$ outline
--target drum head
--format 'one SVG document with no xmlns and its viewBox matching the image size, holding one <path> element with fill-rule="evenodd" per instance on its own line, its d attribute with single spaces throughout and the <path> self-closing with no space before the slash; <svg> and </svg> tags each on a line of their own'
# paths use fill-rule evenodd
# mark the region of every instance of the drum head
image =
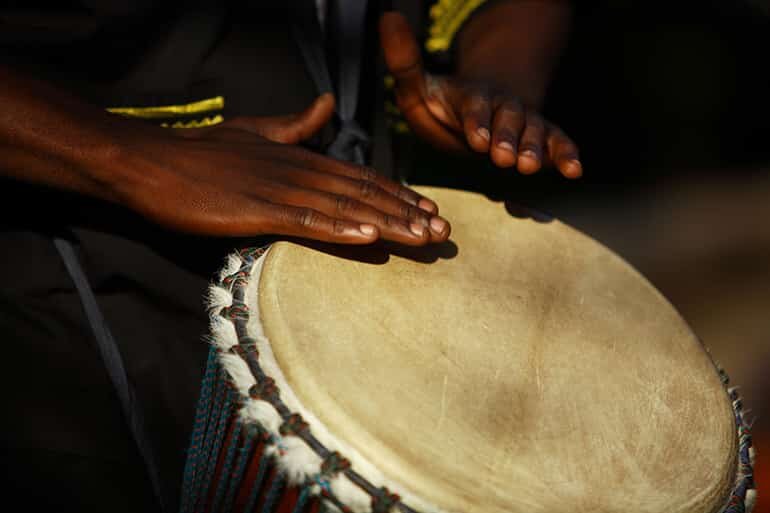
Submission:
<svg viewBox="0 0 770 513">
<path fill-rule="evenodd" d="M 730 404 L 711 359 L 677 312 L 649 283 L 620 258 L 590 238 L 557 221 L 512 216 L 503 205 L 467 192 L 426 189 L 453 225 L 452 251 L 430 263 L 390 254 L 385 262 L 354 261 L 291 243 L 275 243 L 265 258 L 253 304 L 278 365 L 297 398 L 332 434 L 378 468 L 387 481 L 445 511 L 497 513 L 542 512 L 712 512 L 723 508 L 735 479 L 737 446 L 735 422 Z"/>
</svg>

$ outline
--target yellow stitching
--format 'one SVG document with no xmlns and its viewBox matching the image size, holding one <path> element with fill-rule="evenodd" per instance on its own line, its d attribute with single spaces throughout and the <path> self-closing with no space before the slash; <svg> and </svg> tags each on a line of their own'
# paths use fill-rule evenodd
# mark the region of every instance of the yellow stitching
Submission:
<svg viewBox="0 0 770 513">
<path fill-rule="evenodd" d="M 486 0 L 438 0 L 430 9 L 430 16 L 432 23 L 429 29 L 429 36 L 425 43 L 426 50 L 431 53 L 449 50 L 452 40 L 463 24 L 476 9 L 486 2 Z"/>
<path fill-rule="evenodd" d="M 162 122 L 161 127 L 168 128 L 182 128 L 180 129 L 189 128 L 200 128 L 215 125 L 223 122 L 224 119 L 220 114 L 212 117 L 206 117 L 200 120 L 180 121 L 175 122 L 172 124 Z"/>
<path fill-rule="evenodd" d="M 148 119 L 175 117 L 193 114 L 198 114 L 211 111 L 220 110 L 224 108 L 224 99 L 221 95 L 216 97 L 210 98 L 186 104 L 178 105 L 155 106 L 145 107 L 117 107 L 107 108 L 108 112 L 127 116 Z"/>
</svg>

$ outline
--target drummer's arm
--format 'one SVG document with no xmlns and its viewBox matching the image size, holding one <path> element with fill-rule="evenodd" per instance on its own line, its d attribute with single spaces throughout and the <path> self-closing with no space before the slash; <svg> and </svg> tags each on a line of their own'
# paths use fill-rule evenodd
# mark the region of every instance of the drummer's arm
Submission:
<svg viewBox="0 0 770 513">
<path fill-rule="evenodd" d="M 180 130 L 163 128 L 111 114 L 53 86 L 0 65 L 0 179 L 11 179 L 88 196 L 123 206 L 168 229 L 203 235 L 226 236 L 287 235 L 346 244 L 368 244 L 380 237 L 411 246 L 445 241 L 451 231 L 447 222 L 436 215 L 438 208 L 433 201 L 364 167 L 338 161 L 318 155 L 295 145 L 318 131 L 334 114 L 334 97 L 324 94 L 303 112 L 275 117 L 236 117 L 212 127 Z"/>
<path fill-rule="evenodd" d="M 551 75 L 561 53 L 569 30 L 572 13 L 571 2 L 558 0 L 500 0 L 487 7 L 481 9 L 469 19 L 455 39 L 456 56 L 455 75 L 462 79 L 496 84 L 505 88 L 507 92 L 514 94 L 528 107 L 537 109 L 541 107 Z"/>
</svg>

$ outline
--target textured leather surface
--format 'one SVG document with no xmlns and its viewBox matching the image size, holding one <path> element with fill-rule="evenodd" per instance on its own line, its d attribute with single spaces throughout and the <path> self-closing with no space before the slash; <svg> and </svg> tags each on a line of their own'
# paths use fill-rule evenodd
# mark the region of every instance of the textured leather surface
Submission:
<svg viewBox="0 0 770 513">
<path fill-rule="evenodd" d="M 447 511 L 497 513 L 538 512 L 714 512 L 724 504 L 735 472 L 736 435 L 730 406 L 708 354 L 672 306 L 636 271 L 600 244 L 555 220 L 546 221 L 510 215 L 504 206 L 471 193 L 432 189 L 423 191 L 439 203 L 442 214 L 454 224 L 451 242 L 444 247 L 414 252 L 415 258 L 355 249 L 358 261 L 290 243 L 276 243 L 268 254 L 259 285 L 259 305 L 263 326 L 277 359 L 297 396 L 335 435 L 357 449 L 386 476 Z"/>
</svg>

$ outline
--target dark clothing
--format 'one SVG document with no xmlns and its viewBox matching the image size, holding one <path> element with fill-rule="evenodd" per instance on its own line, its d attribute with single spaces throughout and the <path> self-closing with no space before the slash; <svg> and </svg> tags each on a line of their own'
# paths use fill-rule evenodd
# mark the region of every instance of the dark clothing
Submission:
<svg viewBox="0 0 770 513">
<path fill-rule="evenodd" d="M 220 240 L 171 234 L 116 206 L 57 191 L 0 180 L 0 330 L 7 352 L 1 379 L 8 401 L 1 434 L 5 474 L 0 481 L 0 493 L 7 504 L 19 504 L 26 510 L 149 512 L 158 508 L 140 458 L 91 333 L 74 286 L 51 242 L 54 235 L 73 241 L 100 306 L 123 356 L 128 375 L 144 407 L 148 431 L 157 456 L 164 499 L 169 511 L 176 510 L 183 465 L 208 346 L 203 339 L 208 327 L 203 298 L 208 283 L 229 251 L 262 241 Z M 56 84 L 102 107 L 181 104 L 215 96 L 225 97 L 223 116 L 284 114 L 304 109 L 317 94 L 291 33 L 289 11 L 280 7 L 261 7 L 268 2 L 232 2 L 224 4 L 210 41 L 201 46 L 196 33 L 187 34 L 196 57 L 189 66 L 155 60 L 188 10 L 179 2 L 83 2 L 73 5 L 53 1 L 49 9 L 31 13 L 28 2 L 0 9 L 0 62 Z M 371 106 L 381 79 L 376 70 L 377 59 L 367 58 L 363 79 L 362 124 L 371 129 L 375 120 Z M 367 44 L 375 53 L 377 32 L 370 29 Z M 377 13 L 369 15 L 370 28 Z M 169 75 L 168 66 L 179 68 Z"/>
</svg>

